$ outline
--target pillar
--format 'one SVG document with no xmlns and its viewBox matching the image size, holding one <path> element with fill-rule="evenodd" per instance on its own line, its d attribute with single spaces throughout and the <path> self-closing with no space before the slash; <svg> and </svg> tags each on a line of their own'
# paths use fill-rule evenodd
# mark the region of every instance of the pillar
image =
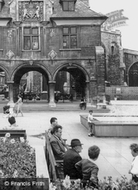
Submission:
<svg viewBox="0 0 138 190">
<path fill-rule="evenodd" d="M 90 101 L 90 94 L 89 85 L 89 81 L 86 81 L 86 87 L 85 91 L 87 102 L 88 104 Z"/>
<path fill-rule="evenodd" d="M 7 105 L 11 106 L 10 107 L 10 113 L 13 113 L 14 102 L 13 99 L 13 87 L 14 81 L 7 81 L 7 83 L 9 87 L 9 101 Z"/>
<path fill-rule="evenodd" d="M 55 90 L 55 83 L 57 82 L 53 81 L 49 81 L 49 107 L 56 107 L 55 98 L 54 92 Z"/>
</svg>

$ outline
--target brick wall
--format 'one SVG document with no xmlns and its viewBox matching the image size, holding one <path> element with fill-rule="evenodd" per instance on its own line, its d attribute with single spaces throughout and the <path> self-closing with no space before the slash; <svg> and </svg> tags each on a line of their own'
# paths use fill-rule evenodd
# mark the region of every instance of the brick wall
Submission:
<svg viewBox="0 0 138 190">
<path fill-rule="evenodd" d="M 106 95 L 110 95 L 110 97 L 113 101 L 115 95 L 117 94 L 117 95 L 121 97 L 122 100 L 138 100 L 138 87 L 129 87 L 125 86 L 127 87 L 123 86 L 113 86 L 109 87 L 106 87 L 105 89 Z M 120 90 L 120 94 L 119 92 Z"/>
</svg>

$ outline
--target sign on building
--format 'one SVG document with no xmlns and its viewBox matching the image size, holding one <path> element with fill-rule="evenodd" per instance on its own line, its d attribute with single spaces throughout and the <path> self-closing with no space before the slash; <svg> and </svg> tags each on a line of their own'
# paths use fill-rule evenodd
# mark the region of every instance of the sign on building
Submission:
<svg viewBox="0 0 138 190">
<path fill-rule="evenodd" d="M 126 21 L 127 20 L 129 19 L 123 15 L 123 11 L 125 10 L 122 9 L 120 10 L 114 11 L 107 14 L 106 15 L 108 18 L 103 24 L 101 28 L 103 31 L 107 31 L 112 30 L 118 27 L 125 26 L 127 24 Z"/>
</svg>

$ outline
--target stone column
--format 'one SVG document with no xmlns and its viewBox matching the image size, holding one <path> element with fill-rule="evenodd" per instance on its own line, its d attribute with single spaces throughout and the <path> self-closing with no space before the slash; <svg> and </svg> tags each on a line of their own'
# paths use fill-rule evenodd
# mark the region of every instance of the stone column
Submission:
<svg viewBox="0 0 138 190">
<path fill-rule="evenodd" d="M 13 112 L 14 105 L 13 96 L 13 87 L 14 81 L 7 81 L 7 83 L 9 87 L 9 101 L 7 105 L 11 106 L 10 107 L 10 111 L 9 109 L 11 115 Z"/>
<path fill-rule="evenodd" d="M 90 103 L 90 92 L 89 85 L 89 81 L 86 81 L 86 86 L 85 91 L 87 102 L 88 103 Z"/>
<path fill-rule="evenodd" d="M 98 91 L 98 95 L 103 94 L 101 95 L 105 94 L 105 60 L 104 51 L 103 47 L 99 46 L 96 46 L 96 57 L 97 73 L 97 79 Z"/>
<path fill-rule="evenodd" d="M 93 76 L 90 80 L 90 85 L 89 83 L 90 87 L 90 100 L 92 104 L 94 104 L 93 99 L 96 95 L 97 97 L 97 81 Z"/>
<path fill-rule="evenodd" d="M 56 107 L 55 98 L 54 94 L 55 88 L 55 83 L 57 82 L 53 81 L 49 81 L 49 107 Z"/>
</svg>

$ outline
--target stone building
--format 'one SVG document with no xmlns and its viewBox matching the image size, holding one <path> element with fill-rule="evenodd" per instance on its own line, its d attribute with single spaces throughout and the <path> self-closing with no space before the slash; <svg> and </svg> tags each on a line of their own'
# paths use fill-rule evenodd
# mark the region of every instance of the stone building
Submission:
<svg viewBox="0 0 138 190">
<path fill-rule="evenodd" d="M 105 50 L 101 40 L 101 25 L 107 18 L 106 16 L 95 12 L 89 8 L 89 0 L 83 0 L 32 0 L 28 1 L 20 0 L 5 0 L 0 2 L 0 71 L 5 72 L 7 83 L 9 86 L 9 96 L 11 104 L 14 101 L 19 91 L 20 80 L 24 74 L 30 71 L 39 71 L 46 79 L 48 88 L 49 104 L 51 106 L 55 106 L 54 95 L 57 74 L 61 71 L 67 71 L 73 78 L 75 82 L 78 79 L 82 85 L 82 87 L 88 102 L 95 96 L 98 95 L 104 96 L 105 92 Z"/>
</svg>

